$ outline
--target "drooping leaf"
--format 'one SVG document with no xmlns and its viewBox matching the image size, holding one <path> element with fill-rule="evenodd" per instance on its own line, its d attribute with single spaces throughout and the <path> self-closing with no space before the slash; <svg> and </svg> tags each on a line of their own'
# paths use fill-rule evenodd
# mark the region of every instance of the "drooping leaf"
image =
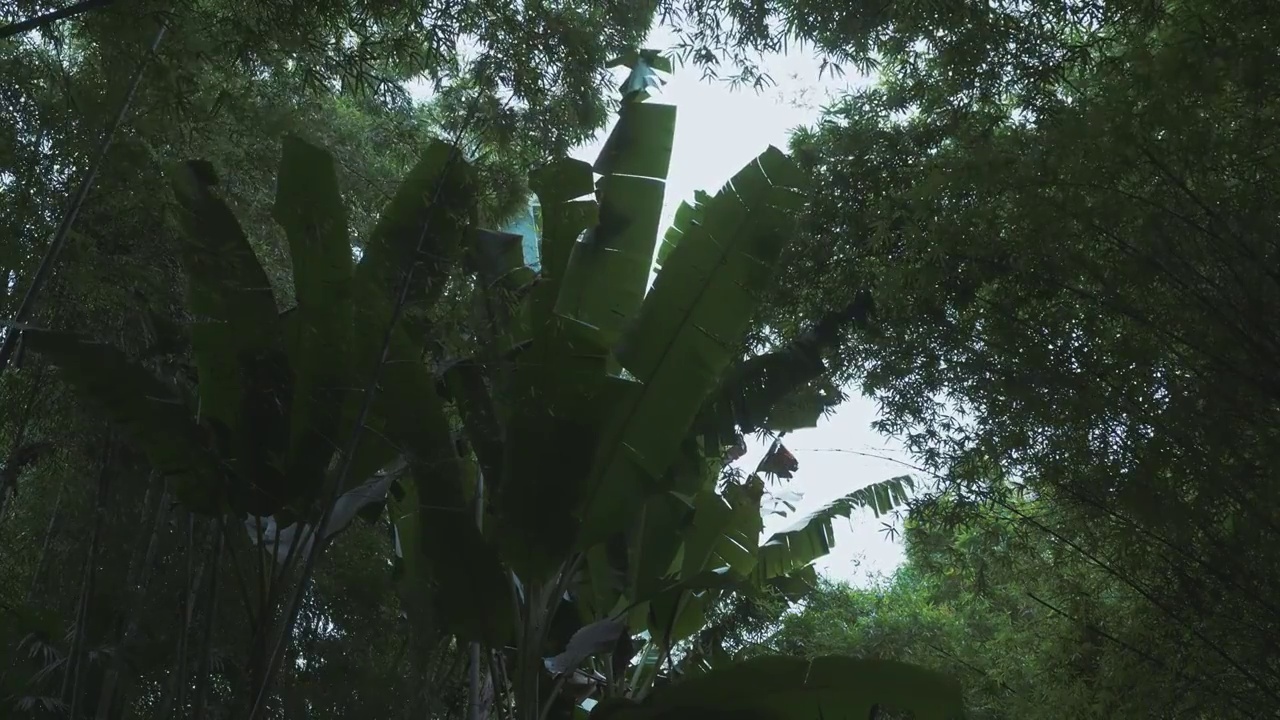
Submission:
<svg viewBox="0 0 1280 720">
<path fill-rule="evenodd" d="M 755 658 L 718 669 L 654 691 L 643 703 L 601 703 L 591 715 L 593 720 L 679 720 L 699 718 L 749 718 L 761 720 L 865 720 L 876 704 L 912 712 L 920 720 L 946 720 L 963 715 L 963 700 L 959 684 L 949 677 L 933 671 L 898 661 L 829 656 L 809 660 L 776 656 Z"/>
<path fill-rule="evenodd" d="M 773 432 L 789 432 L 801 429 L 816 427 L 823 417 L 829 414 L 845 399 L 843 394 L 835 384 L 824 380 L 820 380 L 809 384 L 784 397 L 770 409 L 763 423 L 764 427 Z"/>
<path fill-rule="evenodd" d="M 900 476 L 873 484 L 843 496 L 806 515 L 789 528 L 774 534 L 760 547 L 757 577 L 761 582 L 789 573 L 829 553 L 834 544 L 833 520 L 837 517 L 850 517 L 855 510 L 868 509 L 877 517 L 905 505 L 914 486 L 911 476 Z"/>
<path fill-rule="evenodd" d="M 287 474 L 291 494 L 301 494 L 304 501 L 321 488 L 323 475 L 348 428 L 341 427 L 341 410 L 351 381 L 352 291 L 353 264 L 346 211 L 338 187 L 333 158 L 328 152 L 297 137 L 284 138 L 273 216 L 284 230 L 290 248 L 296 304 L 288 324 L 287 346 L 294 376 L 290 451 Z"/>
<path fill-rule="evenodd" d="M 825 387 L 819 379 L 827 369 L 817 349 L 802 339 L 778 348 L 737 362 L 727 371 L 719 386 L 702 408 L 696 423 L 698 431 L 712 447 L 722 447 L 732 443 L 739 431 L 749 433 L 765 428 L 778 432 L 812 426 L 828 408 L 826 400 L 835 400 L 840 395 L 820 394 L 816 388 Z"/>
<path fill-rule="evenodd" d="M 785 517 L 788 512 L 795 512 L 797 503 L 803 499 L 803 493 L 793 490 L 769 491 L 762 500 L 761 509 L 764 514 L 775 514 Z"/>
<path fill-rule="evenodd" d="M 89 402 L 95 405 L 124 430 L 127 435 L 145 454 L 156 470 L 174 479 L 179 500 L 192 512 L 209 513 L 216 511 L 222 498 L 222 482 L 216 459 L 207 449 L 205 431 L 194 421 L 192 409 L 174 387 L 162 381 L 145 368 L 132 362 L 117 348 L 78 337 L 72 334 L 28 328 L 24 332 L 24 343 L 59 369 L 64 380 Z"/>
<path fill-rule="evenodd" d="M 781 594 L 788 602 L 797 603 L 816 589 L 819 581 L 816 569 L 813 565 L 805 565 L 786 574 L 771 578 L 768 582 L 768 587 Z"/>
<path fill-rule="evenodd" d="M 799 466 L 798 461 L 780 440 L 775 440 L 771 445 L 765 456 L 758 465 L 756 472 L 781 478 L 790 479 Z"/>
<path fill-rule="evenodd" d="M 401 463 L 379 473 L 356 487 L 342 493 L 334 503 L 322 536 L 326 541 L 345 530 L 356 517 L 369 507 L 385 504 L 391 485 L 399 481 L 405 466 Z M 244 523 L 251 542 L 256 545 L 260 542 L 273 554 L 276 562 L 283 564 L 289 557 L 305 557 L 311 550 L 316 537 L 317 526 L 299 522 L 280 527 L 275 517 L 261 517 L 249 516 Z M 295 543 L 302 543 L 297 549 L 293 547 Z"/>
<path fill-rule="evenodd" d="M 574 633 L 563 652 L 544 661 L 545 668 L 554 675 L 559 675 L 576 670 L 585 659 L 594 655 L 612 650 L 628 629 L 625 623 L 609 619 L 602 619 L 584 626 Z"/>
</svg>

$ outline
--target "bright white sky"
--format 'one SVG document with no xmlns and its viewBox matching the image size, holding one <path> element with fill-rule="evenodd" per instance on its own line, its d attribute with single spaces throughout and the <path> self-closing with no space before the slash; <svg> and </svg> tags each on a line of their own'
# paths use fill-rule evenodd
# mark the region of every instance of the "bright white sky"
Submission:
<svg viewBox="0 0 1280 720">
<path fill-rule="evenodd" d="M 731 90 L 725 82 L 703 81 L 697 67 L 676 68 L 663 92 L 652 100 L 677 105 L 678 113 L 671 169 L 667 185 L 663 227 L 668 225 L 681 201 L 691 199 L 696 190 L 716 191 L 725 181 L 771 144 L 785 151 L 791 129 L 814 122 L 826 100 L 847 87 L 868 83 L 866 77 L 818 77 L 819 62 L 811 54 L 795 48 L 789 56 L 767 56 L 764 68 L 777 84 L 758 93 L 748 87 Z M 785 528 L 801 516 L 838 497 L 869 484 L 907 473 L 902 464 L 855 454 L 866 453 L 905 461 L 909 460 L 901 445 L 874 432 L 870 425 L 877 415 L 874 403 L 851 388 L 851 399 L 818 427 L 793 433 L 784 440 L 801 465 L 789 487 L 804 494 L 792 517 L 766 517 L 766 535 Z M 826 576 L 864 585 L 875 573 L 891 573 L 903 560 L 901 541 L 890 541 L 882 532 L 885 518 L 875 519 L 868 513 L 836 521 L 836 549 L 817 566 Z M 750 440 L 750 452 L 739 463 L 744 470 L 753 470 L 768 448 Z M 595 142 L 573 153 L 578 159 L 594 161 L 608 133 L 603 131 Z M 660 32 L 651 37 L 647 47 L 664 50 L 673 44 L 672 36 Z M 619 81 L 626 76 L 625 68 L 620 70 Z"/>
</svg>

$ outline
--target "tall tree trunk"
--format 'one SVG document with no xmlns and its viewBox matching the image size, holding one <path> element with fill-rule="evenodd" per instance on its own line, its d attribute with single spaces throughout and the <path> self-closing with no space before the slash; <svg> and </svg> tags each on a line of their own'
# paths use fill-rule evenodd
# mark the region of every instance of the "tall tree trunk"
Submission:
<svg viewBox="0 0 1280 720">
<path fill-rule="evenodd" d="M 156 502 L 146 504 L 153 518 L 145 545 L 138 543 L 135 554 L 131 559 L 127 584 L 130 600 L 125 609 L 126 615 L 110 666 L 102 685 L 97 708 L 97 720 L 108 720 L 123 667 L 125 655 L 137 630 L 137 612 L 144 599 L 159 540 L 160 530 L 167 513 L 167 494 L 164 490 L 164 481 L 162 476 L 156 473 L 147 494 L 156 496 Z"/>
</svg>

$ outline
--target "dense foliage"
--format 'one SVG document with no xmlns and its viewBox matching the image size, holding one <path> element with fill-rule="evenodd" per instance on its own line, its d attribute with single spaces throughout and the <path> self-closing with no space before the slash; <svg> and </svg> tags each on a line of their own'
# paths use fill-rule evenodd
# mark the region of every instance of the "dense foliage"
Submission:
<svg viewBox="0 0 1280 720">
<path fill-rule="evenodd" d="M 909 652 L 989 680 L 979 704 L 1000 717 L 1251 717 L 1277 701 L 1277 568 L 1274 368 L 1280 280 L 1277 269 L 1275 78 L 1265 70 L 1275 52 L 1260 30 L 1278 22 L 1270 5 L 1191 3 L 999 3 L 950 16 L 885 17 L 874 37 L 884 71 L 880 85 L 840 100 L 818 125 L 795 136 L 793 149 L 820 185 L 803 240 L 793 246 L 787 274 L 798 281 L 779 283 L 773 323 L 785 326 L 870 288 L 877 318 L 871 333 L 851 336 L 841 357 L 880 404 L 882 429 L 901 436 L 948 495 L 918 508 L 913 560 L 883 597 L 832 595 L 846 610 L 811 618 L 822 627 L 859 618 L 851 644 L 896 656 Z"/>
<path fill-rule="evenodd" d="M 1241 1 L 815 3 L 808 0 L 604 2 L 22 2 L 1 9 L 0 56 L 0 334 L 0 716 L 43 718 L 566 717 L 887 717 L 912 707 L 922 719 L 953 711 L 958 678 L 972 717 L 1254 718 L 1280 703 L 1280 494 L 1275 483 L 1280 296 L 1275 49 L 1280 7 Z M 873 86 L 846 93 L 792 138 L 790 156 L 770 147 L 720 189 L 683 206 L 665 234 L 658 226 L 677 110 L 648 98 L 673 58 L 639 48 L 656 22 L 681 39 L 673 54 L 714 74 L 760 83 L 756 53 L 804 44 L 828 64 L 876 72 Z M 835 518 L 906 505 L 912 478 L 895 478 L 850 493 L 771 537 L 760 537 L 771 488 L 796 470 L 779 434 L 816 424 L 850 382 L 878 400 L 881 429 L 903 439 L 932 490 L 909 501 L 906 566 L 871 590 L 817 583 L 811 563 L 829 550 Z M 754 474 L 736 469 L 743 435 L 760 432 L 774 444 Z M 616 116 L 617 124 L 594 166 L 564 157 Z"/>
</svg>

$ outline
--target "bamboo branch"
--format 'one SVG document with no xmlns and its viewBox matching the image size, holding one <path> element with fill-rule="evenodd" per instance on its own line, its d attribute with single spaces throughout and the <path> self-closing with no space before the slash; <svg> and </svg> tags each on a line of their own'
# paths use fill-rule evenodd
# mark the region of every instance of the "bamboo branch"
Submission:
<svg viewBox="0 0 1280 720">
<path fill-rule="evenodd" d="M 25 20 L 13 23 L 0 28 L 0 40 L 16 35 L 48 26 L 60 20 L 73 18 L 94 9 L 106 7 L 112 4 L 113 0 L 84 0 L 68 7 L 50 12 Z"/>
</svg>

